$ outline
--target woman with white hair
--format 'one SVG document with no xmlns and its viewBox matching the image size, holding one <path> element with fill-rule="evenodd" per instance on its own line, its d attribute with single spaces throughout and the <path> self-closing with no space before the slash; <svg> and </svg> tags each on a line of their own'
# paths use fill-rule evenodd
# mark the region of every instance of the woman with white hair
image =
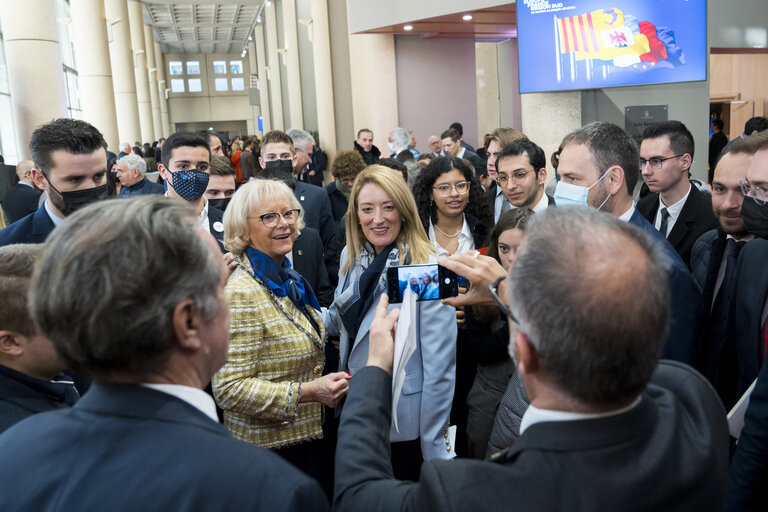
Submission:
<svg viewBox="0 0 768 512">
<path fill-rule="evenodd" d="M 227 362 L 213 378 L 212 385 L 215 397 L 224 414 L 224 425 L 238 438 L 273 450 L 316 479 L 328 489 L 332 463 L 322 442 L 322 405 L 334 407 L 348 390 L 347 373 L 333 373 L 323 376 L 326 331 L 320 313 L 320 307 L 311 286 L 293 269 L 286 255 L 290 254 L 297 233 L 304 225 L 300 206 L 290 188 L 280 181 L 255 179 L 242 186 L 232 198 L 223 218 L 225 231 L 224 246 L 236 256 L 238 266 L 229 278 L 225 290 L 231 309 L 230 342 Z"/>
</svg>

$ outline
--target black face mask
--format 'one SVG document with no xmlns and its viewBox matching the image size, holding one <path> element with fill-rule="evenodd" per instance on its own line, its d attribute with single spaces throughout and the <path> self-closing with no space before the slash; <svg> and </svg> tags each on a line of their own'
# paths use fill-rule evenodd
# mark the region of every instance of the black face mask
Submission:
<svg viewBox="0 0 768 512">
<path fill-rule="evenodd" d="M 228 205 L 231 200 L 231 197 L 229 198 L 209 199 L 209 205 L 222 211 L 225 211 Z"/>
<path fill-rule="evenodd" d="M 64 216 L 68 216 L 72 213 L 90 204 L 108 197 L 108 190 L 106 184 L 88 189 L 66 192 L 60 192 L 49 182 L 49 187 L 60 197 L 55 197 L 54 194 L 49 194 L 52 201 Z"/>
<path fill-rule="evenodd" d="M 750 233 L 757 237 L 768 239 L 768 204 L 760 205 L 754 201 L 751 197 L 744 197 L 741 209 L 741 215 L 744 221 L 745 226 Z"/>
<path fill-rule="evenodd" d="M 286 159 L 284 160 L 277 160 L 265 162 L 265 166 L 259 174 L 259 177 L 265 179 L 274 179 L 282 181 L 288 185 L 291 189 L 295 189 L 295 178 L 293 174 L 292 159 Z"/>
</svg>

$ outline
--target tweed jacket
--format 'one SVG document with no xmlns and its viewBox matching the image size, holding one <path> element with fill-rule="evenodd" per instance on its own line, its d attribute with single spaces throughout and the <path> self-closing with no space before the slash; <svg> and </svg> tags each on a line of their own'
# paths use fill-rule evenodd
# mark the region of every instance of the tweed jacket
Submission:
<svg viewBox="0 0 768 512">
<path fill-rule="evenodd" d="M 321 377 L 324 365 L 324 346 L 326 331 L 319 313 L 310 306 L 305 307 L 320 330 L 319 335 L 305 314 L 295 306 L 288 297 L 276 297 L 261 280 L 253 278 L 253 272 L 246 256 L 240 254 L 238 267 L 229 278 L 225 290 L 231 309 L 231 324 L 227 363 L 213 377 L 212 386 L 216 400 L 224 413 L 224 425 L 238 438 L 257 445 L 269 448 L 283 447 L 322 437 L 322 407 L 320 403 L 299 403 L 302 383 Z"/>
</svg>

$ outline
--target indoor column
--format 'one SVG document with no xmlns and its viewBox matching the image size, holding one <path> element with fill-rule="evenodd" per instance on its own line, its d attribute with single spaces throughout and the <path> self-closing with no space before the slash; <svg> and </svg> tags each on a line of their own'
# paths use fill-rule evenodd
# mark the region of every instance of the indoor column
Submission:
<svg viewBox="0 0 768 512">
<path fill-rule="evenodd" d="M 280 72 L 281 60 L 278 54 L 278 48 L 275 10 L 274 3 L 269 2 L 264 8 L 265 22 L 265 31 L 268 54 L 268 68 L 266 74 L 270 89 L 270 93 L 272 120 L 272 125 L 273 129 L 286 130 L 283 115 L 282 92 L 281 76 Z"/>
<path fill-rule="evenodd" d="M 157 85 L 159 81 L 155 53 L 153 29 L 148 25 L 144 25 L 144 34 L 147 62 L 149 86 L 153 123 L 154 138 L 146 142 L 159 139 L 162 135 L 162 122 L 158 90 Z"/>
<path fill-rule="evenodd" d="M 333 84 L 327 0 L 311 0 L 310 6 L 312 19 L 313 41 L 313 57 L 315 77 L 315 89 L 317 105 L 318 125 L 318 131 L 323 141 L 323 147 L 328 155 L 329 162 L 332 162 L 337 148 L 336 133 L 335 108 L 333 94 Z"/>
<path fill-rule="evenodd" d="M 137 1 L 128 1 L 128 9 L 130 28 L 131 44 L 133 52 L 134 68 L 141 135 L 141 142 L 151 142 L 155 139 L 149 87 L 149 81 L 147 67 L 147 58 L 144 39 L 144 29 L 142 9 L 142 4 Z"/>
<path fill-rule="evenodd" d="M 102 0 L 73 0 L 70 5 L 73 28 L 73 38 L 75 57 L 77 65 L 80 97 L 84 120 L 88 121 L 101 131 L 110 149 L 115 153 L 119 152 L 117 123 L 112 75 L 108 45 L 104 4 Z"/>
<path fill-rule="evenodd" d="M 269 94 L 266 66 L 265 37 L 263 24 L 259 23 L 255 27 L 253 36 L 256 53 L 257 69 L 263 128 L 263 133 L 269 132 L 272 128 L 270 109 L 270 92 Z"/>
<path fill-rule="evenodd" d="M 127 0 L 105 0 L 106 18 L 111 27 L 112 39 L 109 43 L 110 57 L 113 81 L 114 98 L 118 130 L 120 142 L 132 143 L 142 138 L 139 119 L 136 86 L 131 48 L 130 31 L 127 4 Z"/>
<path fill-rule="evenodd" d="M 155 64 L 157 68 L 157 86 L 161 117 L 161 131 L 155 135 L 159 138 L 166 137 L 172 133 L 169 126 L 169 117 L 167 101 L 165 90 L 168 85 L 166 81 L 165 68 L 165 62 L 161 51 L 160 42 L 154 41 Z"/>
<path fill-rule="evenodd" d="M 284 49 L 286 53 L 287 65 L 287 87 L 289 102 L 290 128 L 303 129 L 303 119 L 299 59 L 298 38 L 297 33 L 295 0 L 282 0 L 283 27 L 284 41 Z"/>
<path fill-rule="evenodd" d="M 69 117 L 63 70 L 63 63 L 58 38 L 54 0 L 27 0 L 20 2 L 13 0 L 0 0 L 0 10 L 9 84 L 12 100 L 19 154 L 21 158 L 30 158 L 28 143 L 32 132 L 39 126 L 59 117 Z"/>
</svg>

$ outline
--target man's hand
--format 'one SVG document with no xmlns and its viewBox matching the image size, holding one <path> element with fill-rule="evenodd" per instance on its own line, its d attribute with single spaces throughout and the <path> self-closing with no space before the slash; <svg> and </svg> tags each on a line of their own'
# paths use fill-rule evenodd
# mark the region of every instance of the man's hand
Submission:
<svg viewBox="0 0 768 512">
<path fill-rule="evenodd" d="M 456 297 L 445 298 L 442 303 L 455 307 L 477 305 L 496 305 L 496 303 L 488 290 L 488 286 L 494 283 L 498 278 L 506 275 L 506 271 L 494 258 L 470 252 L 439 259 L 439 264 L 468 279 L 471 285 L 469 291 L 465 294 L 460 294 Z M 500 297 L 506 296 L 502 292 L 504 288 L 502 283 L 500 290 Z"/>
<path fill-rule="evenodd" d="M 235 257 L 231 252 L 226 252 L 223 256 L 225 264 L 228 269 L 231 275 L 237 267 L 238 263 Z"/>
<path fill-rule="evenodd" d="M 378 304 L 373 322 L 371 324 L 369 334 L 369 352 L 367 366 L 377 366 L 385 370 L 388 374 L 392 374 L 394 351 L 394 337 L 396 322 L 401 310 L 395 309 L 387 315 L 388 296 L 383 293 Z"/>
</svg>

